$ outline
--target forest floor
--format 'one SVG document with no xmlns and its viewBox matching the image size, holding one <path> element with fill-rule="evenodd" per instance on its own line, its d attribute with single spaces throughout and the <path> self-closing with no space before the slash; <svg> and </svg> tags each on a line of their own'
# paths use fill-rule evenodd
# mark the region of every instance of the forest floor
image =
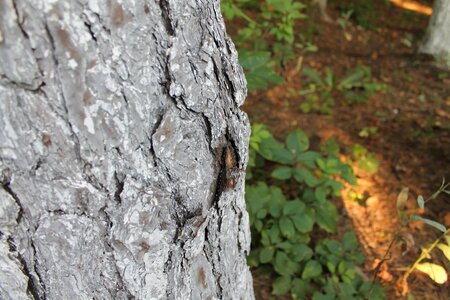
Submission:
<svg viewBox="0 0 450 300">
<path fill-rule="evenodd" d="M 357 143 L 362 145 L 375 155 L 380 163 L 377 173 L 370 174 L 354 166 L 358 180 L 358 187 L 347 187 L 336 203 L 341 215 L 338 232 L 338 236 L 349 230 L 355 230 L 367 258 L 363 271 L 369 278 L 376 275 L 383 285 L 388 299 L 403 299 L 400 295 L 401 289 L 396 283 L 421 253 L 421 246 L 434 241 L 440 235 L 436 229 L 420 223 L 402 229 L 396 207 L 396 200 L 399 193 L 405 187 L 409 188 L 408 209 L 415 210 L 417 195 L 429 196 L 439 188 L 443 178 L 450 179 L 450 73 L 439 68 L 434 60 L 418 55 L 417 51 L 429 20 L 429 16 L 410 12 L 392 5 L 375 4 L 377 16 L 374 30 L 363 29 L 349 21 L 344 29 L 335 22 L 329 23 L 316 18 L 313 23 L 304 20 L 303 26 L 314 26 L 315 33 L 312 41 L 318 48 L 317 52 L 298 53 L 299 59 L 282 71 L 288 81 L 263 92 L 250 93 L 243 108 L 248 113 L 252 123 L 263 123 L 280 139 L 295 128 L 301 128 L 311 137 L 312 143 L 319 144 L 333 136 L 345 150 Z M 340 94 L 332 95 L 336 102 L 330 115 L 315 113 L 304 113 L 298 108 L 304 99 L 294 92 L 305 89 L 305 84 L 298 72 L 300 64 L 322 71 L 325 66 L 331 68 L 336 77 L 341 78 L 351 69 L 362 65 L 370 67 L 374 79 L 387 85 L 388 89 L 370 96 L 367 102 L 349 105 Z M 450 284 L 438 285 L 425 275 L 415 271 L 408 280 L 411 295 L 416 299 L 450 299 Z M 427 204 L 427 211 L 416 211 L 425 217 L 436 220 L 450 227 L 450 202 L 447 194 Z M 268 278 L 255 274 L 255 291 L 259 299 L 273 299 L 270 295 L 271 284 Z M 341 15 L 338 3 L 327 8 L 332 20 L 337 20 Z M 361 130 L 366 127 L 376 127 L 376 133 L 369 133 L 367 137 L 362 137 Z M 350 189 L 361 197 L 362 205 L 349 196 Z M 421 1 L 430 7 L 430 1 Z"/>
</svg>

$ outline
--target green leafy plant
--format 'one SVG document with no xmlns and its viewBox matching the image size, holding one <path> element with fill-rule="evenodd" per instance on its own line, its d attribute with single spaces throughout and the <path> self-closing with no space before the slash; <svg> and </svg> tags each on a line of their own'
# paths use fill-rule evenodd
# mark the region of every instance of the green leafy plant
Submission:
<svg viewBox="0 0 450 300">
<path fill-rule="evenodd" d="M 335 83 L 335 78 L 330 68 L 325 68 L 324 74 L 323 78 L 320 73 L 315 70 L 308 68 L 303 68 L 303 75 L 307 77 L 308 81 L 307 80 L 308 87 L 300 92 L 300 95 L 307 97 L 300 105 L 300 109 L 305 113 L 314 112 L 319 112 L 323 114 L 331 114 L 335 101 L 331 95 L 332 90 L 333 91 Z"/>
<path fill-rule="evenodd" d="M 365 126 L 367 127 L 363 127 L 359 133 L 359 136 L 363 138 L 369 138 L 371 136 L 375 135 L 378 131 L 378 127 L 374 126 Z"/>
<path fill-rule="evenodd" d="M 251 90 L 263 89 L 267 89 L 269 84 L 278 84 L 284 82 L 283 78 L 275 72 L 274 72 L 272 67 L 273 63 L 270 58 L 271 54 L 267 51 L 248 51 L 242 50 L 239 54 L 239 60 L 241 65 L 244 69 L 246 76 L 248 89 Z"/>
<path fill-rule="evenodd" d="M 343 181 L 353 184 L 357 181 L 350 166 L 338 159 L 339 147 L 333 140 L 328 141 L 322 148 L 320 152 L 311 150 L 308 137 L 300 130 L 295 130 L 288 135 L 284 143 L 278 142 L 262 124 L 252 125 L 253 132 L 250 141 L 250 158 L 246 190 L 246 198 L 252 232 L 252 249 L 248 261 L 250 266 L 265 269 L 278 274 L 272 285 L 275 296 L 290 293 L 294 299 L 303 299 L 311 296 L 315 299 L 344 299 L 349 294 L 355 299 L 364 299 L 371 285 L 365 282 L 355 270 L 356 266 L 362 263 L 363 257 L 357 249 L 357 241 L 354 235 L 346 234 L 342 243 L 328 239 L 316 242 L 315 248 L 310 238 L 315 231 L 335 232 L 338 215 L 336 207 L 329 199 L 333 196 L 338 196 L 343 186 Z"/>
<path fill-rule="evenodd" d="M 347 30 L 348 26 L 350 23 L 350 19 L 353 13 L 353 10 L 349 10 L 341 13 L 340 17 L 336 21 L 343 31 L 344 36 L 348 42 L 352 40 L 352 36 L 350 32 Z"/>
<path fill-rule="evenodd" d="M 339 4 L 344 14 L 345 13 L 352 10 L 351 19 L 358 25 L 366 29 L 376 29 L 375 21 L 377 17 L 377 11 L 375 8 L 372 0 L 350 0 L 348 1 L 343 1 L 339 3 Z"/>
<path fill-rule="evenodd" d="M 303 53 L 304 52 L 317 52 L 318 50 L 318 46 L 312 43 L 311 39 L 306 38 L 305 35 L 301 34 L 300 37 L 300 43 L 297 43 L 295 44 L 296 48 L 301 49 Z"/>
<path fill-rule="evenodd" d="M 409 34 L 406 34 L 404 38 L 401 40 L 402 44 L 409 48 L 412 48 L 413 46 L 413 37 L 414 39 L 413 35 L 408 33 Z"/>
<path fill-rule="evenodd" d="M 291 0 L 266 0 L 266 5 L 262 6 L 262 17 L 270 22 L 263 23 L 263 26 L 279 41 L 284 41 L 290 44 L 294 42 L 295 37 L 294 30 L 295 21 L 297 20 L 307 18 L 301 11 L 306 7 L 302 2 Z M 272 22 L 276 22 L 274 27 Z"/>
<path fill-rule="evenodd" d="M 356 162 L 360 168 L 364 170 L 370 174 L 377 172 L 379 166 L 379 162 L 375 155 L 371 153 L 363 146 L 359 144 L 355 144 L 350 148 L 350 152 L 353 158 Z"/>
<path fill-rule="evenodd" d="M 341 80 L 337 87 L 338 90 L 342 92 L 345 98 L 347 103 L 350 104 L 366 102 L 369 96 L 379 91 L 387 91 L 387 87 L 384 83 L 379 83 L 373 80 L 370 68 L 365 66 L 361 66 L 357 68 L 350 71 L 345 78 Z"/>
<path fill-rule="evenodd" d="M 374 81 L 371 74 L 370 68 L 362 66 L 350 71 L 343 79 L 338 82 L 330 67 L 324 69 L 323 75 L 317 71 L 310 68 L 303 68 L 303 74 L 307 79 L 307 88 L 301 91 L 300 95 L 307 97 L 300 105 L 300 109 L 305 113 L 312 112 L 318 112 L 324 114 L 331 114 L 335 101 L 333 95 L 335 93 L 341 93 L 348 104 L 360 103 L 367 101 L 368 97 L 376 92 L 386 89 L 386 85 Z"/>
<path fill-rule="evenodd" d="M 353 10 L 349 9 L 351 10 L 346 11 L 341 13 L 340 17 L 337 20 L 337 24 L 345 31 L 347 28 L 350 21 L 350 19 L 353 13 Z"/>
<path fill-rule="evenodd" d="M 224 0 L 226 1 L 221 1 L 221 11 L 225 18 L 229 20 L 232 20 L 236 17 L 240 17 L 244 19 L 250 23 L 254 23 L 254 20 L 249 17 L 245 12 L 243 8 L 248 4 L 252 2 L 252 0 Z"/>
<path fill-rule="evenodd" d="M 445 72 L 440 72 L 437 74 L 437 78 L 442 81 L 446 80 L 449 76 L 449 74 Z"/>
<path fill-rule="evenodd" d="M 305 6 L 302 2 L 291 0 L 267 0 L 263 1 L 251 0 L 225 0 L 221 2 L 221 7 L 224 17 L 228 20 L 241 19 L 245 24 L 233 38 L 238 48 L 240 55 L 240 61 L 244 68 L 248 84 L 249 91 L 265 89 L 271 84 L 278 84 L 283 82 L 282 77 L 274 70 L 285 60 L 291 59 L 295 58 L 293 49 L 296 36 L 294 29 L 295 22 L 306 17 L 302 12 Z M 266 42 L 272 39 L 276 40 L 270 44 Z"/>
<path fill-rule="evenodd" d="M 364 258 L 362 254 L 358 249 L 358 242 L 356 236 L 352 233 L 345 233 L 343 237 L 342 243 L 329 239 L 322 240 L 316 247 L 316 251 L 318 259 L 322 265 L 326 266 L 327 271 L 332 275 L 327 278 L 322 278 L 321 283 L 324 287 L 322 292 L 315 292 L 312 299 L 384 299 L 383 291 L 379 284 L 364 280 L 360 275 L 360 270 L 358 266 L 364 262 Z"/>
</svg>

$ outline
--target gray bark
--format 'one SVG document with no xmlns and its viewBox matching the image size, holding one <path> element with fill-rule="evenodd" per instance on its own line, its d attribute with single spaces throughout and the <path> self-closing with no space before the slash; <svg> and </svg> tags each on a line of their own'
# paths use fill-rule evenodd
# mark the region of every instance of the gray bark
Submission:
<svg viewBox="0 0 450 300">
<path fill-rule="evenodd" d="M 444 66 L 450 67 L 450 0 L 435 0 L 433 6 L 433 11 L 427 30 L 423 44 L 419 50 L 420 52 L 433 55 L 442 61 Z"/>
<path fill-rule="evenodd" d="M 253 299 L 252 278 L 245 261 L 250 245 L 249 223 L 244 200 L 244 170 L 246 165 L 249 128 L 247 117 L 240 109 L 246 94 L 245 81 L 234 46 L 226 35 L 218 0 L 139 0 L 133 1 L 103 0 L 54 1 L 36 0 L 0 0 L 0 299 Z"/>
</svg>

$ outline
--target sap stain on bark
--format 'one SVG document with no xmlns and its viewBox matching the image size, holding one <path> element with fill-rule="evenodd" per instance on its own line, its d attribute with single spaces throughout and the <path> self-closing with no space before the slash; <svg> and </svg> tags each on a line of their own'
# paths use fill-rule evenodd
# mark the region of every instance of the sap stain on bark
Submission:
<svg viewBox="0 0 450 300">
<path fill-rule="evenodd" d="M 91 104 L 91 101 L 90 101 L 92 97 L 92 94 L 89 89 L 86 89 L 83 95 L 83 102 L 87 105 Z"/>
<path fill-rule="evenodd" d="M 144 225 L 148 224 L 150 220 L 150 213 L 146 211 L 147 212 L 140 212 L 139 215 L 139 224 Z"/>
<path fill-rule="evenodd" d="M 197 282 L 202 285 L 205 290 L 208 286 L 207 282 L 206 281 L 206 276 L 205 271 L 203 267 L 200 267 L 197 274 Z"/>
<path fill-rule="evenodd" d="M 46 146 L 48 147 L 49 146 L 52 144 L 51 138 L 49 134 L 47 133 L 43 133 L 42 136 L 42 143 Z"/>
<path fill-rule="evenodd" d="M 151 246 L 144 241 L 141 241 L 139 245 L 143 251 L 148 252 L 151 248 Z"/>
<path fill-rule="evenodd" d="M 223 192 L 229 191 L 235 187 L 238 181 L 238 178 L 240 174 L 240 169 L 238 168 L 235 151 L 232 145 L 228 141 L 225 145 L 215 150 L 216 161 L 218 161 L 218 170 L 217 177 L 215 185 L 215 190 L 213 196 L 213 200 L 211 205 L 218 202 Z"/>
<path fill-rule="evenodd" d="M 144 4 L 144 10 L 145 14 L 149 14 L 150 13 L 150 9 L 148 5 L 149 4 Z"/>
<path fill-rule="evenodd" d="M 117 26 L 121 26 L 124 22 L 124 11 L 122 5 L 117 3 L 114 3 L 112 6 L 112 21 L 113 25 Z"/>
<path fill-rule="evenodd" d="M 67 31 L 60 27 L 57 31 L 58 38 L 61 43 L 65 49 L 69 52 L 71 57 L 78 63 L 80 63 L 81 59 L 81 55 L 79 53 L 77 49 L 74 45 L 71 40 L 70 35 Z"/>
<path fill-rule="evenodd" d="M 236 155 L 234 150 L 229 144 L 225 149 L 225 159 L 226 175 L 226 179 L 225 190 L 233 189 L 236 186 L 237 182 L 237 178 L 239 174 L 239 169 L 237 166 Z"/>
<path fill-rule="evenodd" d="M 95 67 L 97 65 L 97 61 L 98 60 L 94 59 L 90 61 L 89 62 L 87 68 L 87 69 L 91 69 Z"/>
</svg>

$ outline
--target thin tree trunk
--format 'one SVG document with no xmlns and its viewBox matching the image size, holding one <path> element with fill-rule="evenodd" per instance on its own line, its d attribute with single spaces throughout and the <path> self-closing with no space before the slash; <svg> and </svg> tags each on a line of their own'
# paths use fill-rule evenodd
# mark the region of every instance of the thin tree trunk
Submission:
<svg viewBox="0 0 450 300">
<path fill-rule="evenodd" d="M 433 6 L 433 12 L 429 23 L 424 42 L 419 51 L 423 53 L 430 54 L 435 56 L 442 61 L 443 65 L 450 67 L 450 0 L 435 0 Z"/>
<path fill-rule="evenodd" d="M 234 46 L 226 35 L 218 1 L 202 0 L 183 1 L 169 0 L 128 1 L 108 0 L 51 1 L 37 0 L 19 1 L 0 0 L 0 299 L 253 299 L 252 280 L 245 260 L 250 244 L 249 224 L 244 201 L 244 170 L 246 165 L 249 128 L 247 117 L 240 109 L 246 93 L 245 82 Z"/>
</svg>

